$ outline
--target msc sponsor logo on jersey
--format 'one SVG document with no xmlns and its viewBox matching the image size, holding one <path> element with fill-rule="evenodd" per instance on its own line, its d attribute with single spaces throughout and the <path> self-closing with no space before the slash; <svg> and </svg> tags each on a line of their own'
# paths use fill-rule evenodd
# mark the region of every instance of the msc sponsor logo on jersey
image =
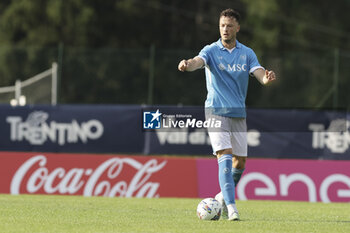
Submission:
<svg viewBox="0 0 350 233">
<path fill-rule="evenodd" d="M 243 71 L 247 71 L 247 64 L 227 64 L 226 67 L 223 63 L 219 63 L 218 66 L 218 67 L 221 71 L 225 70 L 229 72 Z"/>
</svg>

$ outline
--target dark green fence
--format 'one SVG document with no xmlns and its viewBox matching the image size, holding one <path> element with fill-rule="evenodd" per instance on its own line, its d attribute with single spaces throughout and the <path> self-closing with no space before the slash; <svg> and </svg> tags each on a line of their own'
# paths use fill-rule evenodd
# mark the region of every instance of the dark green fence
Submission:
<svg viewBox="0 0 350 233">
<path fill-rule="evenodd" d="M 24 80 L 47 69 L 55 60 L 59 65 L 59 90 L 58 103 L 77 103 L 81 104 L 90 103 L 97 104 L 101 103 L 116 104 L 165 104 L 202 105 L 206 97 L 206 90 L 204 70 L 188 73 L 182 73 L 177 70 L 178 63 L 181 59 L 195 56 L 200 51 L 176 50 L 162 49 L 151 46 L 149 48 L 137 49 L 104 48 L 100 49 L 74 48 L 62 46 L 55 48 L 20 48 L 0 47 L 0 87 L 13 85 L 17 79 Z M 268 87 L 263 87 L 254 79 L 250 80 L 247 102 L 248 107 L 271 108 L 324 108 L 331 109 L 335 108 L 350 109 L 350 95 L 348 94 L 350 85 L 350 53 L 335 48 L 331 49 L 287 50 L 271 53 L 257 53 L 260 63 L 267 68 L 275 70 L 278 76 L 278 81 Z"/>
</svg>

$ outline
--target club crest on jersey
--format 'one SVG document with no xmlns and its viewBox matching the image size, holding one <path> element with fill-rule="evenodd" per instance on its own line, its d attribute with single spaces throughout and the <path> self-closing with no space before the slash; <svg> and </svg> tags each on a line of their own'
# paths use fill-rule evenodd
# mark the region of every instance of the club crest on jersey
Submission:
<svg viewBox="0 0 350 233">
<path fill-rule="evenodd" d="M 240 55 L 240 59 L 242 60 L 246 60 L 247 56 L 244 54 L 242 55 Z"/>
</svg>

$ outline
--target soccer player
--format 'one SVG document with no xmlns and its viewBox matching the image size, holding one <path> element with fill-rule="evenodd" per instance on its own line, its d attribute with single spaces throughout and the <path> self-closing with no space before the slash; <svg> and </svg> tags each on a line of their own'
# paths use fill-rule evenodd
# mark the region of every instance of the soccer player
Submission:
<svg viewBox="0 0 350 233">
<path fill-rule="evenodd" d="M 191 59 L 179 61 L 178 68 L 181 71 L 193 71 L 205 67 L 206 81 L 208 94 L 205 102 L 206 114 L 206 118 L 213 118 L 221 121 L 221 128 L 214 130 L 208 130 L 214 155 L 217 157 L 219 170 L 219 181 L 221 192 L 214 197 L 223 205 L 223 212 L 222 217 L 232 221 L 240 219 L 235 203 L 235 187 L 239 181 L 244 170 L 247 156 L 246 119 L 245 103 L 248 85 L 249 76 L 254 76 L 261 84 L 266 85 L 276 79 L 275 73 L 264 69 L 259 63 L 254 51 L 241 43 L 235 38 L 240 29 L 240 16 L 238 12 L 232 9 L 227 9 L 221 12 L 219 19 L 219 29 L 221 38 L 217 41 L 204 47 L 197 56 Z"/>
</svg>

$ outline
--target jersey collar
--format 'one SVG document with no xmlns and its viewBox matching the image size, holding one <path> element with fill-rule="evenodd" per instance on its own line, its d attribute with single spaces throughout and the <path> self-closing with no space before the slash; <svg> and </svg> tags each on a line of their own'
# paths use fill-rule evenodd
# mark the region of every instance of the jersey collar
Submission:
<svg viewBox="0 0 350 233">
<path fill-rule="evenodd" d="M 228 50 L 228 49 L 224 47 L 221 41 L 221 37 L 217 42 L 217 44 L 221 50 Z M 236 47 L 234 48 L 240 49 L 241 48 L 241 44 L 237 39 L 236 42 Z"/>
</svg>

